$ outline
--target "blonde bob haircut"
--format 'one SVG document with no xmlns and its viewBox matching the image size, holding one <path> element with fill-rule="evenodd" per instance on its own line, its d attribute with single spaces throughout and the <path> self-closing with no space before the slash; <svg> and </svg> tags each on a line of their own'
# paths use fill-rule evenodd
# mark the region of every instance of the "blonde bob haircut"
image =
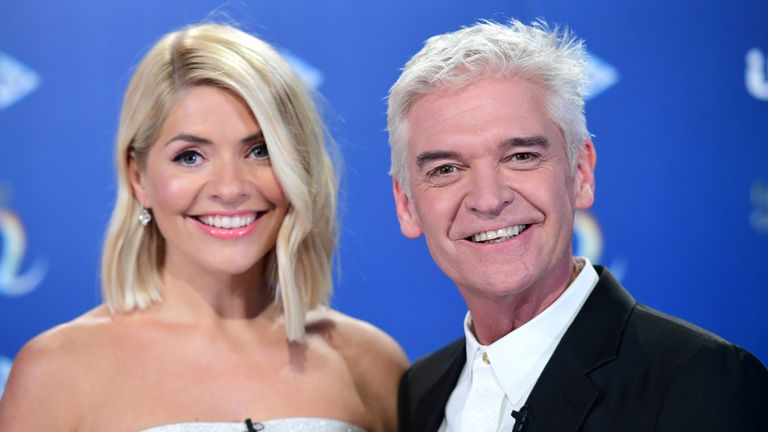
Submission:
<svg viewBox="0 0 768 432">
<path fill-rule="evenodd" d="M 106 236 L 102 259 L 101 282 L 104 301 L 113 313 L 145 308 L 162 300 L 160 273 L 163 267 L 165 242 L 155 223 L 142 227 L 136 218 L 143 206 L 134 197 L 130 186 L 128 166 L 132 157 L 140 171 L 145 169 L 147 156 L 177 96 L 185 89 L 196 86 L 212 86 L 228 90 L 242 99 L 258 121 L 266 141 L 273 169 L 291 206 L 279 231 L 275 247 L 265 258 L 267 283 L 274 289 L 275 299 L 282 306 L 287 338 L 292 341 L 303 341 L 306 312 L 327 301 L 332 289 L 332 256 L 337 240 L 336 203 L 338 181 L 326 147 L 326 133 L 312 98 L 300 78 L 289 65 L 269 44 L 236 28 L 219 24 L 200 24 L 170 33 L 161 38 L 141 61 L 130 82 L 123 102 L 116 144 L 117 198 Z"/>
</svg>

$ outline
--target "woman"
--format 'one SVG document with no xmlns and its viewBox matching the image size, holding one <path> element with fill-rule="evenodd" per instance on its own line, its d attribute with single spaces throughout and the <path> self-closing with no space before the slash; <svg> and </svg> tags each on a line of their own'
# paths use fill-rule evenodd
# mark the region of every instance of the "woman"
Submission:
<svg viewBox="0 0 768 432">
<path fill-rule="evenodd" d="M 290 430 L 325 431 L 396 430 L 396 385 L 407 361 L 398 345 L 378 329 L 323 307 L 331 290 L 331 259 L 336 239 L 336 182 L 324 142 L 324 132 L 311 99 L 290 66 L 266 43 L 231 27 L 206 23 L 164 36 L 142 60 L 126 92 L 117 140 L 118 196 L 106 239 L 102 263 L 102 284 L 105 304 L 32 340 L 18 355 L 0 409 L 0 430 L 115 431 L 197 431 Z"/>
</svg>

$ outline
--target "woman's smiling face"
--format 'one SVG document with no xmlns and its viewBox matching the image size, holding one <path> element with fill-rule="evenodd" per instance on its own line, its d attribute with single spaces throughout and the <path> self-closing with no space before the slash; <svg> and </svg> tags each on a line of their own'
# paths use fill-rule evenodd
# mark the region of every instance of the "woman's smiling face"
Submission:
<svg viewBox="0 0 768 432">
<path fill-rule="evenodd" d="M 285 196 L 272 168 L 266 143 L 257 120 L 243 100 L 227 90 L 210 86 L 196 86 L 184 90 L 179 94 L 147 156 L 144 166 L 139 168 L 132 159 L 130 166 L 132 185 L 136 198 L 151 211 L 165 242 L 165 268 L 178 266 L 181 271 L 190 266 L 209 272 L 234 275 L 246 272 L 262 260 L 275 245 L 278 232 L 290 205 Z"/>
</svg>

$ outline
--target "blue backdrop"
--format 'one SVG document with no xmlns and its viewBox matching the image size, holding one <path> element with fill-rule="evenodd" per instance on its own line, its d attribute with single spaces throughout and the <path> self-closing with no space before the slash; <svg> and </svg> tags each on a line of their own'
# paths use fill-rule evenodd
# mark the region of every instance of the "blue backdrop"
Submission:
<svg viewBox="0 0 768 432">
<path fill-rule="evenodd" d="M 460 336 L 465 307 L 453 284 L 434 265 L 423 241 L 409 241 L 400 235 L 391 195 L 384 98 L 404 63 L 430 35 L 454 30 L 484 18 L 503 20 L 513 16 L 528 21 L 538 17 L 569 26 L 586 41 L 590 52 L 593 95 L 587 104 L 587 119 L 598 153 L 596 206 L 580 217 L 575 236 L 577 251 L 611 267 L 638 300 L 716 332 L 768 361 L 768 135 L 768 4 L 765 0 L 709 1 L 508 0 L 504 1 L 390 0 L 385 2 L 272 0 L 227 2 L 198 0 L 148 1 L 13 1 L 0 4 L 0 266 L 0 392 L 12 360 L 24 342 L 43 330 L 77 316 L 99 303 L 98 266 L 102 238 L 114 199 L 113 146 L 121 98 L 134 65 L 161 34 L 192 22 L 228 16 L 289 54 L 302 73 L 324 96 L 324 116 L 345 158 L 341 201 L 342 231 L 334 307 L 374 323 L 397 339 L 413 360 Z"/>
</svg>

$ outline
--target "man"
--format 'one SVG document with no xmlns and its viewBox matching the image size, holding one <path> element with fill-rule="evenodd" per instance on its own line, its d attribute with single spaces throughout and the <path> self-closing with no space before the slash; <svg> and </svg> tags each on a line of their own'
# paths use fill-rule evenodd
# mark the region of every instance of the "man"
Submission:
<svg viewBox="0 0 768 432">
<path fill-rule="evenodd" d="M 415 363 L 401 380 L 399 402 L 401 431 L 768 431 L 768 371 L 753 355 L 706 331 L 636 303 L 606 269 L 571 254 L 574 212 L 592 206 L 596 155 L 584 118 L 585 51 L 582 42 L 543 23 L 527 26 L 515 20 L 508 25 L 485 22 L 448 34 L 432 37 L 408 63 L 390 93 L 388 112 L 394 193 L 401 230 L 409 238 L 425 237 L 433 259 L 456 285 L 470 309 L 464 323 L 466 337 Z"/>
</svg>

